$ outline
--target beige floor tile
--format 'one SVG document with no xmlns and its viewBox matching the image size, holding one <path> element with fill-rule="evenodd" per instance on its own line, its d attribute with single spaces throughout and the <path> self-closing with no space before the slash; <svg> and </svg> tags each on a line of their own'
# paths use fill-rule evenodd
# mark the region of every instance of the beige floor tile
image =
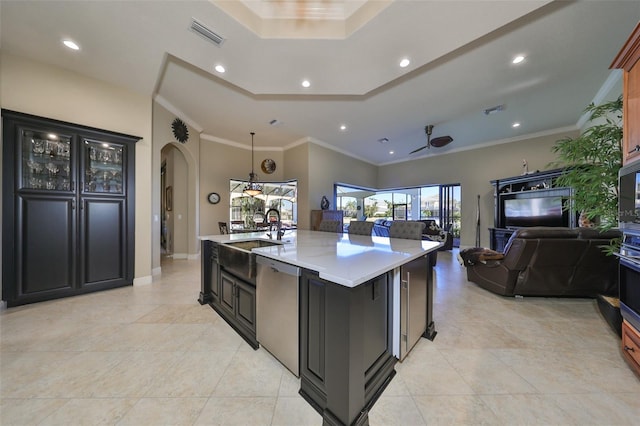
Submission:
<svg viewBox="0 0 640 426">
<path fill-rule="evenodd" d="M 145 393 L 145 397 L 177 397 L 181 398 L 200 397 L 209 397 L 217 385 L 236 352 L 225 351 L 216 351 L 214 352 L 193 352 L 185 354 L 166 369 L 164 373 L 154 378 L 149 390 Z"/>
<path fill-rule="evenodd" d="M 278 397 L 290 397 L 299 395 L 300 383 L 300 379 L 295 376 L 290 371 L 284 371 L 281 379 L 280 386 L 278 392 Z"/>
<path fill-rule="evenodd" d="M 370 425 L 401 426 L 421 426 L 427 424 L 420 411 L 411 397 L 405 396 L 386 396 L 384 394 L 378 400 L 369 412 Z"/>
<path fill-rule="evenodd" d="M 482 395 L 478 397 L 490 408 L 497 418 L 500 424 L 511 425 L 579 425 L 574 420 L 571 415 L 562 409 L 557 403 L 557 395 L 543 395 L 516 394 L 512 395 Z"/>
<path fill-rule="evenodd" d="M 0 401 L 0 424 L 4 426 L 13 426 L 34 425 L 38 424 L 59 408 L 67 403 L 68 399 L 42 399 L 30 398 L 26 399 L 2 398 Z"/>
<path fill-rule="evenodd" d="M 110 425 L 116 425 L 134 405 L 138 399 L 124 399 L 112 398 L 90 399 L 77 398 L 70 400 L 65 404 L 41 422 L 39 425 L 55 425 L 66 426 L 71 424 L 79 426 Z"/>
<path fill-rule="evenodd" d="M 207 398 L 141 398 L 137 402 L 124 416 L 117 424 L 119 426 L 132 426 L 151 425 L 155 426 L 166 425 L 193 425 L 200 415 L 207 401 Z"/>
<path fill-rule="evenodd" d="M 300 381 L 264 350 L 254 350 L 209 306 L 196 303 L 200 288 L 199 261 L 163 260 L 162 273 L 150 285 L 126 287 L 0 311 L 0 424 L 131 424 L 138 425 L 175 424 L 227 424 L 231 425 L 322 424 L 321 416 L 298 395 Z M 435 323 L 438 333 L 434 341 L 421 339 L 404 362 L 396 364 L 396 375 L 368 415 L 372 426 L 460 424 L 632 425 L 640 418 L 640 380 L 621 359 L 619 337 L 609 329 L 592 299 L 528 298 L 517 299 L 497 296 L 466 281 L 465 271 L 449 252 L 439 252 L 435 276 Z"/>
<path fill-rule="evenodd" d="M 500 394 L 523 393 L 536 393 L 537 391 L 534 387 L 504 363 L 492 354 L 486 351 L 480 350 L 473 350 L 460 349 L 456 350 L 442 350 L 443 355 L 447 360 L 473 390 L 477 394 Z"/>
<path fill-rule="evenodd" d="M 263 426 L 271 425 L 276 402 L 276 397 L 211 397 L 207 402 L 202 410 L 200 415 L 194 424 L 198 426 L 209 425 Z"/>
<path fill-rule="evenodd" d="M 322 423 L 322 416 L 301 397 L 296 397 L 278 397 L 275 408 L 271 425 L 276 426 L 320 426 Z"/>
<path fill-rule="evenodd" d="M 418 396 L 414 397 L 415 402 L 427 425 L 431 426 L 444 425 L 442 426 L 457 425 L 488 425 L 497 426 L 502 424 L 507 425 L 516 423 L 501 423 L 491 410 L 478 396 L 470 395 L 453 395 L 449 396 Z"/>
<path fill-rule="evenodd" d="M 85 396 L 94 398 L 135 397 L 143 397 L 149 390 L 156 378 L 165 376 L 168 370 L 179 362 L 184 353 L 160 352 L 127 352 L 119 363 L 106 373 L 95 377 L 93 382 L 81 390 Z"/>
<path fill-rule="evenodd" d="M 280 385 L 282 375 L 285 374 L 284 367 L 263 350 L 254 351 L 252 350 L 238 350 L 234 356 L 225 372 L 216 387 L 212 395 L 218 397 L 273 397 L 277 396 Z"/>
<path fill-rule="evenodd" d="M 637 425 L 640 421 L 640 393 L 635 394 L 635 407 L 629 407 L 624 400 L 615 395 L 599 393 L 591 394 L 565 394 L 556 396 L 556 402 L 560 408 L 569 414 L 575 424 L 582 425 L 615 425 L 619 426 L 628 425 Z"/>
</svg>

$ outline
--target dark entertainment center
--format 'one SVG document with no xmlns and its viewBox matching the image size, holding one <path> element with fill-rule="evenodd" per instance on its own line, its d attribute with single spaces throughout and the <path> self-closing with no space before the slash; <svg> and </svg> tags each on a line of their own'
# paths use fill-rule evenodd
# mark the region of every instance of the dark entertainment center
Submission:
<svg viewBox="0 0 640 426">
<path fill-rule="evenodd" d="M 490 236 L 490 248 L 499 251 L 503 251 L 506 244 L 513 233 L 518 228 L 534 226 L 571 227 L 577 226 L 577 214 L 571 204 L 571 188 L 555 186 L 555 181 L 562 173 L 564 169 L 555 169 L 553 170 L 532 173 L 490 181 L 494 188 L 494 228 L 489 228 Z"/>
</svg>

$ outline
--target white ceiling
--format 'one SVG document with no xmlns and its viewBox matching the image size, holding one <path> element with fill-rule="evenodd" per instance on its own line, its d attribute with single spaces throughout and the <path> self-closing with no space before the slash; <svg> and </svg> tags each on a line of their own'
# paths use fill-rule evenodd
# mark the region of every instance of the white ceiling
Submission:
<svg viewBox="0 0 640 426">
<path fill-rule="evenodd" d="M 204 139 L 226 141 L 251 148 L 250 131 L 255 131 L 256 150 L 289 146 L 310 139 L 375 164 L 402 161 L 576 126 L 582 110 L 606 83 L 611 82 L 609 66 L 640 18 L 640 1 L 488 1 L 356 0 L 343 20 L 332 11 L 332 29 L 348 24 L 353 31 L 337 32 L 316 39 L 321 21 L 298 12 L 281 26 L 288 32 L 279 37 L 271 15 L 252 14 L 257 6 L 246 7 L 244 18 L 226 13 L 240 5 L 229 0 L 195 1 L 0 1 L 1 51 L 67 68 L 151 96 L 202 133 Z M 451 135 L 455 141 L 443 148 L 432 148 L 410 156 L 408 152 L 426 144 L 425 125 L 435 124 L 432 137 Z M 227 39 L 219 48 L 189 29 L 193 17 Z M 377 9 L 354 27 L 352 18 L 369 3 Z M 82 48 L 75 53 L 60 44 L 63 37 L 73 38 Z M 502 104 L 506 107 L 502 113 L 486 116 L 483 110 Z M 351 0 L 315 0 L 335 8 Z M 517 66 L 509 62 L 517 54 L 526 54 L 526 60 Z M 402 69 L 397 65 L 402 56 L 412 59 L 409 67 Z M 228 72 L 219 75 L 212 68 L 222 63 Z M 300 84 L 306 77 L 313 84 L 305 90 Z M 257 35 L 269 24 L 269 38 Z M 517 120 L 523 124 L 515 130 L 510 125 Z M 340 123 L 348 125 L 347 131 L 339 131 Z M 385 145 L 377 141 L 382 138 L 390 139 Z M 251 0 L 270 4 L 275 0 Z M 275 119 L 280 123 L 274 127 L 268 123 Z"/>
</svg>

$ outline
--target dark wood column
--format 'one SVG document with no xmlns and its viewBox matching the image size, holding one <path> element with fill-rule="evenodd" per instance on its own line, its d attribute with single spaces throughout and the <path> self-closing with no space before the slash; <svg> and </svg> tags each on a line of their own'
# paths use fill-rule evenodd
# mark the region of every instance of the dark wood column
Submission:
<svg viewBox="0 0 640 426">
<path fill-rule="evenodd" d="M 388 273 L 353 288 L 346 287 L 320 279 L 314 272 L 304 271 L 301 285 L 301 395 L 310 402 L 323 417 L 323 425 L 368 425 L 368 411 L 395 374 L 394 366 L 397 361 L 392 354 L 391 329 L 391 282 Z"/>
</svg>

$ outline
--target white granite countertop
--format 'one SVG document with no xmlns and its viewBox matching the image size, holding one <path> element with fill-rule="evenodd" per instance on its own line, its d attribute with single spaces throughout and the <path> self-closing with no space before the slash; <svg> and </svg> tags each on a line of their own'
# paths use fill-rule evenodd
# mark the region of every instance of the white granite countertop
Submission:
<svg viewBox="0 0 640 426">
<path fill-rule="evenodd" d="M 401 239 L 382 237 L 341 234 L 303 230 L 287 231 L 282 238 L 281 244 L 267 247 L 256 248 L 251 251 L 262 256 L 318 272 L 320 278 L 349 287 L 354 287 L 417 258 L 442 246 L 440 242 Z M 198 239 L 213 241 L 219 243 L 257 239 L 269 239 L 264 232 L 256 233 L 202 236 Z"/>
</svg>

